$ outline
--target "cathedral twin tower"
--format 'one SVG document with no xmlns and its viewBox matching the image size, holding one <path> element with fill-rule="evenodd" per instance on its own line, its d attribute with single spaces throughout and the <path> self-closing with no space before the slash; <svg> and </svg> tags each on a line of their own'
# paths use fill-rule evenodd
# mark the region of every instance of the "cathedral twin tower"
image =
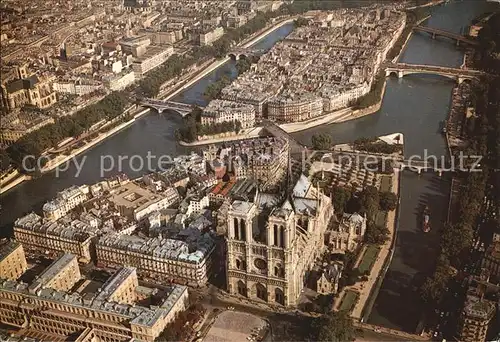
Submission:
<svg viewBox="0 0 500 342">
<path fill-rule="evenodd" d="M 294 306 L 304 286 L 308 271 L 312 269 L 314 262 L 324 249 L 324 233 L 333 213 L 331 200 L 312 187 L 306 177 L 302 176 L 294 189 L 294 195 L 280 204 L 276 196 L 268 194 L 257 195 L 254 203 L 238 200 L 233 202 L 228 213 L 227 230 L 227 260 L 226 264 L 227 288 L 230 294 L 245 297 L 249 299 L 277 305 Z"/>
</svg>

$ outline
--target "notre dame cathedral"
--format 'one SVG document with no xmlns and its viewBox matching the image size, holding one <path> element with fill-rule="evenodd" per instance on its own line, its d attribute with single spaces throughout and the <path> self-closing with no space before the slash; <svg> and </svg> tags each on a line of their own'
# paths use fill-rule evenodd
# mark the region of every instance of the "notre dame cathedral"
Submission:
<svg viewBox="0 0 500 342">
<path fill-rule="evenodd" d="M 312 185 L 305 175 L 301 175 L 291 190 L 285 196 L 257 192 L 253 202 L 237 200 L 232 203 L 228 212 L 227 251 L 226 269 L 227 279 L 227 288 L 230 294 L 243 296 L 253 300 L 288 306 L 295 306 L 306 281 L 307 274 L 312 268 L 317 257 L 321 255 L 325 247 L 324 238 L 325 231 L 333 215 L 333 206 L 330 198 L 322 193 Z"/>
</svg>

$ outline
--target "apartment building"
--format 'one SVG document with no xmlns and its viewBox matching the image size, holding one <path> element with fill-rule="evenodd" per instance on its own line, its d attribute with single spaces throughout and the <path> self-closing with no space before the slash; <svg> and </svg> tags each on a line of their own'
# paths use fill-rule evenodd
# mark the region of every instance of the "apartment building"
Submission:
<svg viewBox="0 0 500 342">
<path fill-rule="evenodd" d="M 482 286 L 476 287 L 470 287 L 467 296 L 459 321 L 459 340 L 466 342 L 485 342 L 489 325 L 494 316 L 496 311 L 496 307 L 495 303 L 483 298 Z"/>
<path fill-rule="evenodd" d="M 134 71 L 126 71 L 117 75 L 113 75 L 105 76 L 103 79 L 104 86 L 113 91 L 118 91 L 123 90 L 127 87 L 131 85 L 135 82 L 135 75 Z"/>
<path fill-rule="evenodd" d="M 94 92 L 99 90 L 103 88 L 101 83 L 97 81 L 87 80 L 62 80 L 58 81 L 55 81 L 52 86 L 55 92 L 62 93 L 72 94 L 80 96 L 86 95 Z"/>
<path fill-rule="evenodd" d="M 32 253 L 40 255 L 58 255 L 62 252 L 68 252 L 78 256 L 80 262 L 89 262 L 91 259 L 91 253 L 90 249 L 92 237 L 98 235 L 99 230 L 86 223 L 78 220 L 74 220 L 68 223 L 49 221 L 44 221 L 38 214 L 31 213 L 16 220 L 14 224 L 14 236 L 16 240 L 22 244 L 26 251 Z"/>
<path fill-rule="evenodd" d="M 131 304 L 116 302 L 116 292 L 126 288 L 136 290 L 132 285 L 125 287 L 119 285 L 127 281 L 134 273 L 133 269 L 119 270 L 108 282 L 104 289 L 105 294 L 91 292 L 83 293 L 62 291 L 47 287 L 42 287 L 33 292 L 28 284 L 10 280 L 0 279 L 0 322 L 5 325 L 20 328 L 24 331 L 33 331 L 40 335 L 46 334 L 49 339 L 63 339 L 78 336 L 76 341 L 154 341 L 165 328 L 167 324 L 173 321 L 181 311 L 185 310 L 188 304 L 188 289 L 183 286 L 174 286 L 164 290 L 165 295 L 159 299 L 157 305 L 148 307 L 142 306 L 135 302 Z"/>
<path fill-rule="evenodd" d="M 35 293 L 41 289 L 46 288 L 54 289 L 54 290 L 66 292 L 70 290 L 81 278 L 78 262 L 76 255 L 68 253 L 66 253 L 57 259 L 39 275 L 35 279 L 32 284 L 28 288 L 29 293 Z"/>
<path fill-rule="evenodd" d="M 2 128 L 0 131 L 0 143 L 7 145 L 11 145 L 12 144 L 26 135 L 54 122 L 54 118 L 38 113 L 22 112 L 18 110 L 2 116 L 1 120 Z"/>
<path fill-rule="evenodd" d="M 140 79 L 148 72 L 164 63 L 173 53 L 173 46 L 149 46 L 144 54 L 139 57 L 135 58 L 132 67 L 136 79 Z"/>
<path fill-rule="evenodd" d="M 199 38 L 200 46 L 204 46 L 211 45 L 216 41 L 221 38 L 224 34 L 224 30 L 222 27 L 218 26 L 218 27 L 208 29 L 204 32 L 199 34 Z"/>
<path fill-rule="evenodd" d="M 500 234 L 495 233 L 492 242 L 488 247 L 484 255 L 482 262 L 482 268 L 487 269 L 491 276 L 495 277 L 500 278 Z"/>
<path fill-rule="evenodd" d="M 140 221 L 152 213 L 167 208 L 178 200 L 179 196 L 175 188 L 171 187 L 166 188 L 161 194 L 147 187 L 141 186 L 134 182 L 129 182 L 114 190 L 107 199 L 119 211 L 120 215 L 132 218 L 137 221 Z M 159 183 L 160 188 L 156 190 L 162 189 Z"/>
<path fill-rule="evenodd" d="M 113 277 L 109 279 L 103 286 L 101 291 L 95 298 L 102 301 L 106 300 L 122 304 L 132 304 L 139 300 L 135 289 L 139 286 L 136 269 L 132 267 L 123 267 L 116 272 Z"/>
<path fill-rule="evenodd" d="M 89 188 L 86 184 L 82 186 L 73 186 L 62 191 L 57 194 L 56 198 L 44 204 L 43 208 L 44 216 L 47 219 L 56 221 L 57 220 L 64 216 L 76 207 L 81 204 L 88 199 Z"/>
<path fill-rule="evenodd" d="M 263 137 L 261 138 L 250 139 L 226 144 L 225 148 L 220 149 L 216 146 L 210 146 L 204 153 L 204 158 L 210 163 L 211 167 L 221 168 L 224 173 L 227 171 L 231 172 L 237 179 L 250 178 L 260 183 L 260 186 L 265 188 L 274 186 L 278 184 L 287 170 L 289 155 L 289 146 L 286 140 L 274 137 Z"/>
<path fill-rule="evenodd" d="M 294 122 L 307 120 L 319 116 L 323 113 L 323 102 L 321 98 L 313 95 L 300 95 L 296 94 L 284 95 L 283 94 L 271 100 L 267 103 L 268 119 L 277 122 Z"/>
<path fill-rule="evenodd" d="M 144 278 L 148 278 L 158 281 L 173 281 L 195 285 L 204 285 L 212 273 L 212 261 L 215 244 L 212 238 L 207 234 L 203 234 L 198 231 L 187 230 L 183 233 L 195 235 L 189 238 L 189 242 L 158 237 L 154 238 L 145 238 L 134 236 L 111 234 L 101 237 L 96 244 L 97 261 L 99 265 L 110 267 L 120 267 L 124 265 L 138 268 L 137 272 Z"/>
<path fill-rule="evenodd" d="M 212 100 L 203 111 L 201 117 L 201 122 L 203 125 L 207 125 L 225 122 L 231 122 L 240 121 L 242 129 L 252 128 L 255 124 L 255 110 L 254 106 L 247 104 L 224 100 Z"/>
<path fill-rule="evenodd" d="M 18 242 L 11 241 L 7 240 L 0 241 L 0 278 L 4 279 L 15 280 L 19 278 L 27 269 L 27 265 L 24 252 L 23 246 Z"/>
</svg>

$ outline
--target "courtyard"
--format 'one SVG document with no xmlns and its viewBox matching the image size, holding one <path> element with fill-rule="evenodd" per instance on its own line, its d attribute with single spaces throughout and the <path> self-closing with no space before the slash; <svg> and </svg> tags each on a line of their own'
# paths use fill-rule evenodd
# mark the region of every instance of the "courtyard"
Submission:
<svg viewBox="0 0 500 342">
<path fill-rule="evenodd" d="M 258 341 L 263 340 L 268 330 L 268 325 L 266 321 L 261 318 L 254 315 L 242 312 L 232 311 L 224 311 L 218 315 L 213 324 L 210 328 L 207 334 L 203 340 L 205 342 L 223 342 L 246 341 Z"/>
</svg>

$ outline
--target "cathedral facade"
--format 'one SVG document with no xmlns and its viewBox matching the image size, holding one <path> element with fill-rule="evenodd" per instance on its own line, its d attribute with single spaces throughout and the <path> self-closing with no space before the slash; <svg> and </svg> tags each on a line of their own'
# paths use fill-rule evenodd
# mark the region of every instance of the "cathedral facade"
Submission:
<svg viewBox="0 0 500 342">
<path fill-rule="evenodd" d="M 321 255 L 325 247 L 324 235 L 333 214 L 332 200 L 313 187 L 305 176 L 301 176 L 290 195 L 281 199 L 271 194 L 257 194 L 253 202 L 235 200 L 231 205 L 228 213 L 227 250 L 226 270 L 227 280 L 227 289 L 230 294 L 242 296 L 253 300 L 286 306 L 295 306 L 305 283 L 307 274 L 312 268 L 316 259 Z"/>
</svg>

